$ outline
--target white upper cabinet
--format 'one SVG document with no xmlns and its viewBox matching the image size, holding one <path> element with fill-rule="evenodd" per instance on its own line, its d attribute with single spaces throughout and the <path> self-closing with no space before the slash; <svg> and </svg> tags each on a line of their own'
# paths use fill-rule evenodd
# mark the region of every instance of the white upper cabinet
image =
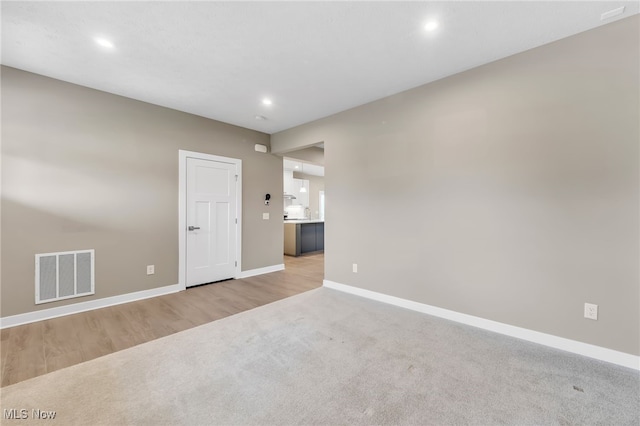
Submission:
<svg viewBox="0 0 640 426">
<path fill-rule="evenodd" d="M 309 180 L 306 180 L 293 178 L 293 194 L 296 198 L 292 204 L 295 205 L 301 205 L 305 207 L 309 207 Z M 304 187 L 304 191 L 302 190 Z"/>
<path fill-rule="evenodd" d="M 293 176 L 293 172 L 291 171 L 284 171 L 283 180 L 283 184 L 284 194 L 290 195 L 294 195 Z"/>
<path fill-rule="evenodd" d="M 288 195 L 292 195 L 297 198 L 290 200 L 286 200 L 285 206 L 288 205 L 300 205 L 304 207 L 309 207 L 309 180 L 293 178 L 293 171 L 284 171 L 283 178 L 283 185 L 284 193 Z M 305 192 L 300 190 L 305 187 Z"/>
</svg>

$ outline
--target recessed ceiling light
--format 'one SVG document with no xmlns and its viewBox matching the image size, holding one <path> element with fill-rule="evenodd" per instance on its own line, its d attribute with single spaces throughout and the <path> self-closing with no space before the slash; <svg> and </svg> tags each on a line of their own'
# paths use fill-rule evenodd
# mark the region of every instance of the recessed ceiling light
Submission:
<svg viewBox="0 0 640 426">
<path fill-rule="evenodd" d="M 432 20 L 425 24 L 424 29 L 427 31 L 433 31 L 438 28 L 439 24 L 438 21 Z"/>
<path fill-rule="evenodd" d="M 94 39 L 94 41 L 99 45 L 103 47 L 111 49 L 114 48 L 114 44 L 110 41 L 104 38 L 98 38 L 100 37 Z"/>
<path fill-rule="evenodd" d="M 255 119 L 258 120 L 266 120 L 268 119 L 264 116 L 260 115 L 255 115 Z"/>
<path fill-rule="evenodd" d="M 262 101 L 263 104 L 266 105 L 272 105 L 272 100 L 267 98 L 264 98 Z"/>
</svg>

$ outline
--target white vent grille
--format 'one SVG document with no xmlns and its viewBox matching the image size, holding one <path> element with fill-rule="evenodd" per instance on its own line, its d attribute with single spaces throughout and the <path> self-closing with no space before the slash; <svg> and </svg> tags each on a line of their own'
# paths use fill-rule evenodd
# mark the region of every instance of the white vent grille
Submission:
<svg viewBox="0 0 640 426">
<path fill-rule="evenodd" d="M 35 254 L 35 303 L 38 304 L 77 297 L 95 294 L 94 269 L 94 250 L 75 251 L 40 254 Z"/>
</svg>

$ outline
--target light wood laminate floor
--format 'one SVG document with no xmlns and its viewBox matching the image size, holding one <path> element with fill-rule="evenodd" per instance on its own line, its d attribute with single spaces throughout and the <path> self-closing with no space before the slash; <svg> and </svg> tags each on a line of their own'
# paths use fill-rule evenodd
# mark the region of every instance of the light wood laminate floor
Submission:
<svg viewBox="0 0 640 426">
<path fill-rule="evenodd" d="M 226 281 L 193 288 L 177 293 L 14 327 L 1 330 L 0 350 L 1 360 L 1 386 L 6 386 L 178 332 L 310 290 L 321 286 L 324 274 L 324 254 L 315 254 L 296 258 L 285 255 L 285 270 L 243 279 Z"/>
</svg>

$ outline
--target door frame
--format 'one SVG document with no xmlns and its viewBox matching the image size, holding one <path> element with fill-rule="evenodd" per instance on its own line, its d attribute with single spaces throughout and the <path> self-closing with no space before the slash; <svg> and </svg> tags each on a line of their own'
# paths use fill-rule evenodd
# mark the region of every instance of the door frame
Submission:
<svg viewBox="0 0 640 426">
<path fill-rule="evenodd" d="M 242 239 L 242 160 L 238 159 L 184 150 L 179 150 L 179 194 L 178 205 L 179 249 L 179 280 L 178 284 L 180 290 L 186 290 L 186 240 L 187 234 L 186 212 L 187 158 L 190 158 L 235 164 L 238 177 L 236 184 L 236 213 L 238 222 L 236 228 L 236 254 L 237 264 L 235 267 L 234 278 L 238 278 L 241 271 L 242 249 L 241 245 Z"/>
</svg>

